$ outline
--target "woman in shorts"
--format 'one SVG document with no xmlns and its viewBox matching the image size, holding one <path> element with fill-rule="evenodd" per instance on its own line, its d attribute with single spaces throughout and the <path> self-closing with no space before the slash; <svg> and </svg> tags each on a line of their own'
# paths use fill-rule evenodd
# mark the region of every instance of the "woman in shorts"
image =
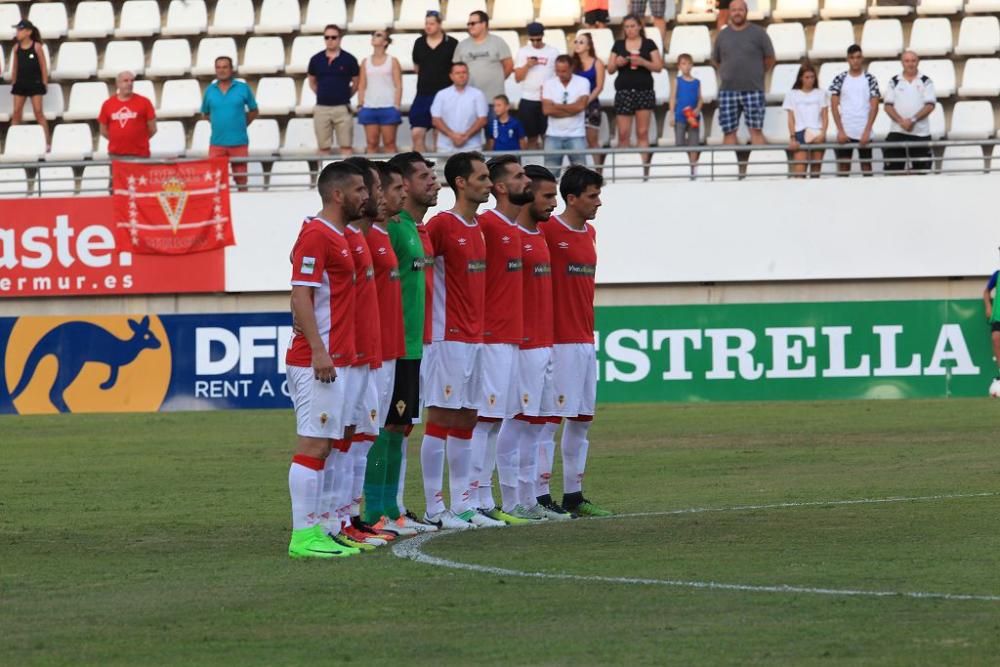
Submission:
<svg viewBox="0 0 1000 667">
<path fill-rule="evenodd" d="M 788 114 L 788 127 L 791 137 L 789 148 L 792 158 L 791 169 L 793 176 L 806 177 L 807 166 L 813 177 L 819 177 L 822 164 L 823 150 L 806 150 L 809 144 L 824 143 L 828 124 L 826 92 L 817 87 L 818 76 L 815 67 L 805 62 L 800 68 L 792 88 L 786 95 L 782 107 Z"/>
<path fill-rule="evenodd" d="M 604 64 L 596 55 L 592 38 L 589 33 L 578 33 L 574 41 L 572 59 L 574 73 L 588 80 L 590 87 L 590 94 L 585 112 L 586 132 L 587 143 L 590 148 L 600 148 L 599 137 L 601 122 L 601 106 L 598 98 L 603 89 L 605 81 L 606 68 Z M 600 165 L 604 162 L 604 154 L 594 154 L 595 164 Z"/>
<path fill-rule="evenodd" d="M 638 147 L 649 147 L 649 130 L 652 111 L 656 105 L 652 73 L 663 70 L 663 61 L 656 44 L 645 36 L 644 29 L 638 17 L 630 14 L 623 19 L 623 37 L 614 43 L 607 67 L 609 73 L 618 73 L 615 83 L 616 91 L 614 105 L 619 147 L 632 147 L 632 128 L 634 119 Z M 650 154 L 643 153 L 643 164 L 649 164 Z"/>
<path fill-rule="evenodd" d="M 396 58 L 387 54 L 387 47 L 392 41 L 387 30 L 383 29 L 372 32 L 371 43 L 373 47 L 373 54 L 361 62 L 358 90 L 358 121 L 365 129 L 367 154 L 393 154 L 397 152 L 396 139 L 398 127 L 401 122 L 402 73 L 400 64 Z M 382 149 L 378 148 L 381 141 Z"/>
</svg>

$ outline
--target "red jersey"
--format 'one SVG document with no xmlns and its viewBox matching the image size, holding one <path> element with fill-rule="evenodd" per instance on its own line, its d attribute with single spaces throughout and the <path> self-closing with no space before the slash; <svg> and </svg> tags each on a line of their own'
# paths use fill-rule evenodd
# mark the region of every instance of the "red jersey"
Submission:
<svg viewBox="0 0 1000 667">
<path fill-rule="evenodd" d="M 486 275 L 486 308 L 483 338 L 485 343 L 521 344 L 523 337 L 523 298 L 521 246 L 517 224 L 509 220 L 497 210 L 491 210 L 476 217 L 485 238 L 487 266 Z"/>
<path fill-rule="evenodd" d="M 476 221 L 469 223 L 449 210 L 438 214 L 427 222 L 427 231 L 433 247 L 434 273 L 432 318 L 432 341 L 446 340 L 473 343 L 483 343 L 485 303 L 486 248 L 482 231 Z"/>
<path fill-rule="evenodd" d="M 364 236 L 358 229 L 349 225 L 346 230 L 345 236 L 354 260 L 355 272 L 355 307 L 354 316 L 356 356 L 352 366 L 370 365 L 375 368 L 381 366 L 381 349 L 379 309 L 375 280 L 375 273 L 371 254 Z"/>
<path fill-rule="evenodd" d="M 596 250 L 596 230 L 588 222 L 582 230 L 571 229 L 559 216 L 552 216 L 549 220 L 539 225 L 544 234 L 550 254 L 552 277 L 554 313 L 554 344 L 577 343 L 594 344 L 594 311 L 595 279 L 597 255 Z"/>
<path fill-rule="evenodd" d="M 304 223 L 292 251 L 292 285 L 313 287 L 312 297 L 314 312 L 320 335 L 328 344 L 328 350 L 335 366 L 344 367 L 353 365 L 355 356 L 355 333 L 353 323 L 355 306 L 354 263 L 345 235 L 337 230 L 332 224 L 320 218 L 311 218 Z M 313 361 L 309 343 L 303 335 L 297 333 L 291 341 L 286 356 L 286 364 L 291 366 L 310 367 Z"/>
<path fill-rule="evenodd" d="M 379 307 L 379 316 L 381 327 L 381 362 L 397 359 L 405 355 L 406 351 L 404 328 L 399 264 L 387 231 L 373 224 L 365 236 L 372 256 L 375 278 L 375 283 Z"/>
<path fill-rule="evenodd" d="M 424 344 L 430 344 L 432 340 L 432 314 L 434 286 L 434 249 L 428 233 L 426 223 L 417 224 L 417 230 L 424 249 L 425 293 L 424 335 L 423 340 Z"/>
<path fill-rule="evenodd" d="M 520 345 L 521 349 L 549 347 L 553 344 L 553 313 L 552 274 L 549 251 L 544 235 L 540 230 L 532 232 L 519 227 L 521 248 L 523 261 L 523 340 Z"/>
<path fill-rule="evenodd" d="M 142 157 L 150 157 L 148 121 L 155 119 L 155 111 L 149 99 L 135 93 L 127 100 L 123 101 L 114 95 L 103 103 L 98 118 L 100 124 L 108 126 L 108 153 L 114 155 L 128 155 Z"/>
</svg>

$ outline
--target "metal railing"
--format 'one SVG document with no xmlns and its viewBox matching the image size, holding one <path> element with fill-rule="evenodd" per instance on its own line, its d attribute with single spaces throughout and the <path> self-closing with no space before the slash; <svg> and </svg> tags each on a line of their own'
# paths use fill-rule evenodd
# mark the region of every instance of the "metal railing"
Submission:
<svg viewBox="0 0 1000 667">
<path fill-rule="evenodd" d="M 835 143 L 808 145 L 810 151 L 823 151 L 823 158 L 817 162 L 794 162 L 786 145 L 710 145 L 693 147 L 599 148 L 583 150 L 589 166 L 599 169 L 608 183 L 653 182 L 763 180 L 787 179 L 806 176 L 792 173 L 792 165 L 819 165 L 817 177 L 824 178 L 843 176 L 859 177 L 863 175 L 857 153 L 849 160 L 838 161 L 833 150 L 846 147 Z M 955 175 L 993 173 L 1000 170 L 1000 140 L 993 139 L 916 142 L 873 142 L 866 147 L 873 150 L 871 176 L 878 177 L 910 173 Z M 108 194 L 110 185 L 110 159 L 96 160 L 10 163 L 0 163 L 0 197 L 11 198 Z M 340 158 L 336 155 L 301 154 L 284 156 L 262 155 L 232 159 L 232 164 L 246 163 L 248 168 L 245 190 L 250 192 L 307 190 L 313 187 L 318 173 L 326 163 Z M 885 148 L 930 149 L 930 168 L 922 171 L 910 169 L 893 172 L 886 170 Z M 561 158 L 582 152 L 527 150 L 519 152 L 523 163 L 545 164 L 546 158 Z M 276 163 L 305 162 L 306 169 L 273 168 Z M 449 154 L 428 153 L 426 157 L 436 160 L 440 169 Z M 838 173 L 838 164 L 850 164 L 850 171 L 845 174 Z M 698 153 L 697 165 L 693 170 L 688 153 Z M 62 169 L 54 175 L 53 168 L 70 168 L 72 178 Z M 389 155 L 365 155 L 373 159 L 387 159 Z M 168 158 L 136 161 L 156 163 Z"/>
</svg>

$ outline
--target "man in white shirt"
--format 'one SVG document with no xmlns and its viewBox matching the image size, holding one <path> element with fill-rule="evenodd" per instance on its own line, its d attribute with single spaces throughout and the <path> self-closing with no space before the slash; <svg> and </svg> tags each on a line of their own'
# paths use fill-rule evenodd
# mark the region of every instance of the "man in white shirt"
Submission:
<svg viewBox="0 0 1000 667">
<path fill-rule="evenodd" d="M 885 94 L 885 111 L 892 121 L 890 131 L 886 138 L 887 142 L 931 141 L 929 118 L 935 107 L 936 97 L 933 83 L 930 78 L 918 72 L 919 58 L 913 51 L 906 50 L 901 57 L 903 72 L 891 78 Z M 885 148 L 885 171 L 904 171 L 927 172 L 931 166 L 931 150 L 928 146 Z"/>
<path fill-rule="evenodd" d="M 542 89 L 542 103 L 543 113 L 549 118 L 545 141 L 545 151 L 579 151 L 568 154 L 571 165 L 586 165 L 586 154 L 582 152 L 586 145 L 585 110 L 589 101 L 590 89 L 588 80 L 572 73 L 572 61 L 569 56 L 561 55 L 555 59 L 555 76 L 544 83 Z M 558 176 L 563 159 L 561 155 L 547 155 L 545 157 L 545 165 Z"/>
<path fill-rule="evenodd" d="M 533 22 L 527 26 L 529 44 L 520 48 L 516 55 L 514 71 L 515 80 L 521 84 L 522 93 L 518 111 L 518 118 L 525 131 L 528 149 L 538 149 L 540 137 L 545 136 L 546 132 L 547 119 L 542 110 L 541 99 L 542 85 L 554 75 L 555 60 L 559 55 L 558 49 L 543 43 L 544 27 L 541 23 Z"/>
<path fill-rule="evenodd" d="M 451 64 L 450 79 L 453 85 L 438 92 L 431 106 L 432 123 L 438 134 L 437 151 L 441 153 L 477 151 L 481 148 L 483 141 L 482 129 L 487 125 L 488 106 L 484 94 L 478 89 L 468 85 L 469 79 L 469 68 L 465 63 L 455 62 Z"/>
<path fill-rule="evenodd" d="M 877 115 L 880 95 L 877 79 L 864 69 L 864 57 L 860 45 L 854 44 L 847 48 L 847 60 L 849 69 L 837 75 L 829 87 L 830 106 L 837 132 L 837 142 L 845 147 L 835 150 L 838 173 L 843 176 L 849 175 L 854 150 L 856 144 L 862 173 L 869 177 L 872 171 L 870 142 L 872 137 L 872 128 Z"/>
</svg>

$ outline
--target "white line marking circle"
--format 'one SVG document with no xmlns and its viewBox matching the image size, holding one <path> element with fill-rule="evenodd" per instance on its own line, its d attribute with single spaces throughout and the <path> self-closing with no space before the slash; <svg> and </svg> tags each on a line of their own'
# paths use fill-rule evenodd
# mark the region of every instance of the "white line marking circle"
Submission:
<svg viewBox="0 0 1000 667">
<path fill-rule="evenodd" d="M 422 547 L 430 541 L 456 532 L 449 531 L 418 535 L 393 546 L 392 552 L 395 556 L 434 566 L 493 575 L 620 584 L 649 585 L 732 591 L 862 597 L 895 597 L 965 601 L 1000 602 L 1000 595 L 970 594 L 911 591 L 888 591 L 820 588 L 785 585 L 756 585 L 707 581 L 697 581 L 580 575 L 560 573 L 530 572 L 458 562 L 423 553 Z M 740 506 L 716 508 L 696 508 L 618 515 L 604 519 L 614 519 L 704 513 L 807 507 L 893 503 L 990 497 L 999 496 L 1000 492 L 983 492 L 985 493 L 841 500 Z"/>
</svg>

